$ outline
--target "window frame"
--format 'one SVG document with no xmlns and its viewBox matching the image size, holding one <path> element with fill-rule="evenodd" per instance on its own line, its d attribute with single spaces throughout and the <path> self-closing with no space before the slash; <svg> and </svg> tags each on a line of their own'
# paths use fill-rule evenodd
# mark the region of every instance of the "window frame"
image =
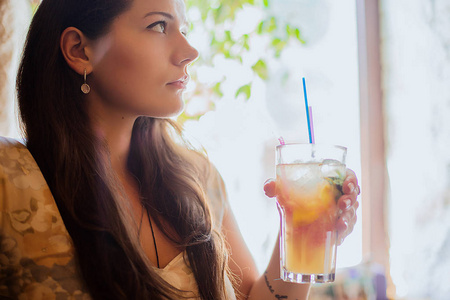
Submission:
<svg viewBox="0 0 450 300">
<path fill-rule="evenodd" d="M 380 0 L 356 0 L 356 5 L 358 48 L 360 107 L 361 151 L 361 183 L 362 189 L 361 193 L 363 228 L 362 249 L 365 260 L 373 264 L 381 265 L 384 269 L 387 282 L 387 293 L 389 297 L 395 297 L 395 288 L 390 276 L 389 243 L 387 205 L 388 179 L 386 161 L 386 136 L 385 131 L 386 125 L 385 121 L 382 86 L 382 63 L 380 25 Z"/>
</svg>

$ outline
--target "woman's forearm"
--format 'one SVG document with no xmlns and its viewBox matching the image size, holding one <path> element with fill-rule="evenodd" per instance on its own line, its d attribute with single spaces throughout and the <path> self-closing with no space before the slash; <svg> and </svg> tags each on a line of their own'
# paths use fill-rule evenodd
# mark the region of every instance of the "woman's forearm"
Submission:
<svg viewBox="0 0 450 300">
<path fill-rule="evenodd" d="M 302 300 L 307 299 L 310 287 L 310 284 L 303 284 L 284 282 L 280 277 L 280 265 L 279 242 L 278 238 L 267 268 L 265 272 L 257 280 L 252 287 L 248 299 L 262 300 L 277 299 L 285 299 Z"/>
</svg>

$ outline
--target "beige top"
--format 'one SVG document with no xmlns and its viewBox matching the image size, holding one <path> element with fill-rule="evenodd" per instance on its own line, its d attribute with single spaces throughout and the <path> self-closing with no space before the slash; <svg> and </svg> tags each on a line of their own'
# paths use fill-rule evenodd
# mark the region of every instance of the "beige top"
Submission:
<svg viewBox="0 0 450 300">
<path fill-rule="evenodd" d="M 74 262 L 74 247 L 50 190 L 39 168 L 30 153 L 24 145 L 12 139 L 0 137 L 0 298 L 5 297 L 22 300 L 33 299 L 91 299 L 83 285 Z M 179 253 L 164 269 L 155 269 L 159 275 L 176 288 L 192 291 L 192 299 L 197 299 L 197 285 L 191 269 L 183 257 L 183 253 Z M 222 182 L 219 174 L 215 171 L 210 178 L 207 192 L 213 212 L 216 226 L 220 226 L 226 201 Z M 226 287 L 231 300 L 236 299 L 233 288 L 228 278 L 226 278 Z"/>
</svg>

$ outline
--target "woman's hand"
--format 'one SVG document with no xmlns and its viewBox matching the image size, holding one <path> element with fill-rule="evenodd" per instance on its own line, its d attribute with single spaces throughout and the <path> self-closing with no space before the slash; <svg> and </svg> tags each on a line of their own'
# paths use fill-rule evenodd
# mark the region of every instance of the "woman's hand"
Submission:
<svg viewBox="0 0 450 300">
<path fill-rule="evenodd" d="M 347 169 L 346 177 L 344 181 L 342 190 L 344 194 L 338 199 L 339 214 L 339 218 L 337 222 L 336 227 L 338 234 L 338 245 L 342 244 L 343 240 L 352 232 L 357 219 L 356 211 L 359 206 L 359 202 L 357 201 L 357 197 L 360 193 L 360 188 L 355 174 L 351 169 Z M 269 197 L 276 197 L 276 180 L 270 179 L 265 182 L 264 187 L 265 194 Z"/>
<path fill-rule="evenodd" d="M 346 178 L 343 184 L 343 195 L 339 198 L 338 202 L 338 206 L 340 210 L 339 218 L 337 222 L 336 227 L 338 234 L 338 245 L 342 244 L 345 238 L 352 232 L 357 220 L 356 211 L 359 206 L 359 202 L 357 201 L 357 197 L 360 193 L 360 188 L 355 173 L 351 170 L 347 168 Z"/>
</svg>

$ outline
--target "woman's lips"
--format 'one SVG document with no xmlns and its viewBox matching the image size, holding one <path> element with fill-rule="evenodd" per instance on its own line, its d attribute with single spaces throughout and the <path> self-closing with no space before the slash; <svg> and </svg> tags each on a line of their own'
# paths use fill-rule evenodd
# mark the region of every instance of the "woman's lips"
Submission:
<svg viewBox="0 0 450 300">
<path fill-rule="evenodd" d="M 187 84 L 189 81 L 189 77 L 190 76 L 186 75 L 181 78 L 175 81 L 171 82 L 170 82 L 166 85 L 168 85 L 172 86 L 178 89 L 185 89 Z"/>
</svg>

